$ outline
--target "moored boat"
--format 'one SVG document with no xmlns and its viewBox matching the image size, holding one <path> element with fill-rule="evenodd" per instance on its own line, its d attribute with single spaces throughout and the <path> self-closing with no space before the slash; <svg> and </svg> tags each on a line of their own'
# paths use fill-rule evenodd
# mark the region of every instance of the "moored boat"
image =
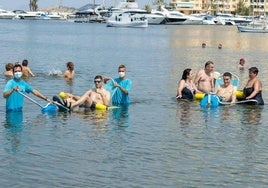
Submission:
<svg viewBox="0 0 268 188">
<path fill-rule="evenodd" d="M 107 21 L 107 27 L 131 27 L 140 28 L 144 28 L 148 27 L 148 20 L 144 17 L 142 17 L 139 15 L 127 13 L 123 13 L 119 14 L 116 14 L 111 16 Z"/>
<path fill-rule="evenodd" d="M 264 25 L 244 25 L 246 26 L 242 25 L 237 25 L 238 31 L 243 32 L 258 33 L 268 33 L 268 29 L 267 24 L 262 24 Z"/>
<path fill-rule="evenodd" d="M 14 12 L 5 10 L 4 9 L 0 9 L 0 19 L 13 19 L 16 15 Z"/>
</svg>

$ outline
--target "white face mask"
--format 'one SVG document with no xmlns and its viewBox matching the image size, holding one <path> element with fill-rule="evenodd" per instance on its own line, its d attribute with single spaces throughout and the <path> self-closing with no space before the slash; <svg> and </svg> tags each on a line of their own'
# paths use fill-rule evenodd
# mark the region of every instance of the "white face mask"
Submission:
<svg viewBox="0 0 268 188">
<path fill-rule="evenodd" d="M 15 71 L 14 76 L 16 79 L 20 79 L 22 75 L 22 72 L 16 72 Z"/>
<path fill-rule="evenodd" d="M 118 73 L 120 78 L 121 78 L 125 77 L 125 72 L 120 72 Z"/>
</svg>

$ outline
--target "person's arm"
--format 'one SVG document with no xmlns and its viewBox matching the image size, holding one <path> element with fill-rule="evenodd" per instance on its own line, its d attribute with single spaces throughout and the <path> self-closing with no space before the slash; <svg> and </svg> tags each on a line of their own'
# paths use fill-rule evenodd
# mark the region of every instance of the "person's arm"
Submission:
<svg viewBox="0 0 268 188">
<path fill-rule="evenodd" d="M 10 96 L 13 92 L 19 89 L 17 85 L 16 87 L 11 88 L 11 89 L 6 91 L 3 93 L 3 97 L 6 98 Z"/>
<path fill-rule="evenodd" d="M 114 82 L 114 87 L 118 87 L 125 95 L 128 95 L 128 90 L 119 85 L 117 82 Z"/>
<path fill-rule="evenodd" d="M 71 104 L 71 108 L 73 108 L 77 106 L 82 105 L 88 98 L 91 94 L 92 93 L 92 89 L 89 90 L 75 102 Z"/>
<path fill-rule="evenodd" d="M 198 87 L 198 83 L 202 75 L 202 73 L 200 70 L 196 75 L 194 80 L 194 84 Z"/>
<path fill-rule="evenodd" d="M 176 98 L 181 98 L 182 96 L 182 91 L 184 87 L 185 83 L 185 80 L 182 79 L 181 81 L 180 79 L 177 90 L 177 94 Z"/>
<path fill-rule="evenodd" d="M 29 75 L 30 74 L 33 78 L 35 76 L 33 72 L 32 72 L 30 68 L 28 68 Z"/>
<path fill-rule="evenodd" d="M 66 70 L 62 75 L 63 78 L 67 78 L 68 76 L 68 71 Z"/>
<path fill-rule="evenodd" d="M 33 89 L 32 93 L 36 96 L 50 103 L 51 102 L 50 99 L 43 95 L 42 93 L 35 89 Z"/>
<path fill-rule="evenodd" d="M 211 92 L 214 92 L 215 91 L 214 84 L 215 80 L 213 75 L 211 73 Z"/>
<path fill-rule="evenodd" d="M 107 83 L 110 79 L 111 78 L 105 77 L 103 79 L 104 84 L 108 84 Z"/>
<path fill-rule="evenodd" d="M 257 93 L 261 91 L 261 84 L 259 80 L 257 80 L 257 82 L 256 80 L 254 84 L 253 82 L 254 91 L 247 97 L 246 98 L 246 99 L 250 99 L 255 97 Z"/>
<path fill-rule="evenodd" d="M 218 86 L 215 91 L 216 95 L 219 95 L 221 88 L 222 87 Z"/>
</svg>

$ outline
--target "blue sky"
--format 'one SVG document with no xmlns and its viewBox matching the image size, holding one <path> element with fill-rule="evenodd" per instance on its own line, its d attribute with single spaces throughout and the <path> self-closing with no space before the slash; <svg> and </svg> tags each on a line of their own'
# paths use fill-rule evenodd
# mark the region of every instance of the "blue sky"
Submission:
<svg viewBox="0 0 268 188">
<path fill-rule="evenodd" d="M 79 8 L 88 3 L 93 3 L 94 1 L 94 0 L 38 0 L 38 4 L 39 8 L 45 8 L 53 5 L 57 5 L 61 4 L 62 6 L 66 6 L 70 7 Z M 30 0 L 0 0 L 0 8 L 7 10 L 14 10 L 16 9 L 29 10 L 29 4 Z M 103 0 L 96 0 L 95 3 L 100 4 L 104 3 L 107 6 L 114 6 L 120 2 L 119 0 L 111 0 L 107 1 Z M 139 7 L 142 8 L 146 5 L 148 4 L 151 8 L 152 6 L 152 1 L 154 0 L 138 0 Z"/>
</svg>

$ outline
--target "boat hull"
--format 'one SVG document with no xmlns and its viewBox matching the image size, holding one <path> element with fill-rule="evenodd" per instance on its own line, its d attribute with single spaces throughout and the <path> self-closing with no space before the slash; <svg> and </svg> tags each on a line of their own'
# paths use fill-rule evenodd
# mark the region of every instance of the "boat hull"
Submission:
<svg viewBox="0 0 268 188">
<path fill-rule="evenodd" d="M 140 28 L 144 28 L 148 27 L 148 21 L 136 22 L 131 22 L 127 23 L 114 21 L 107 21 L 107 27 L 129 27 Z"/>
<path fill-rule="evenodd" d="M 239 25 L 238 26 L 237 25 L 238 31 L 243 32 L 258 33 L 268 33 L 268 28 L 265 26 L 260 27 L 258 26 L 259 27 L 249 26 L 245 26 Z"/>
</svg>

